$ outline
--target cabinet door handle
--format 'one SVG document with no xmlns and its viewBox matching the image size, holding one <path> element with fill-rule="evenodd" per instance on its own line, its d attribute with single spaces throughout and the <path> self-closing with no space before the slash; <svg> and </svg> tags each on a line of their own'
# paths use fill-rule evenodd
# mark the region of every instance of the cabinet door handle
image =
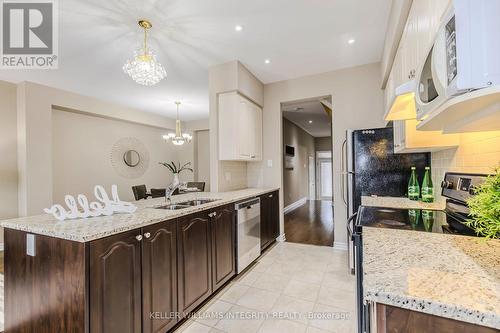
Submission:
<svg viewBox="0 0 500 333">
<path fill-rule="evenodd" d="M 135 237 L 137 241 L 141 241 L 143 238 L 143 236 L 142 235 L 138 235 Z"/>
<path fill-rule="evenodd" d="M 148 239 L 151 237 L 151 233 L 147 232 L 144 234 L 144 236 L 147 240 Z"/>
</svg>

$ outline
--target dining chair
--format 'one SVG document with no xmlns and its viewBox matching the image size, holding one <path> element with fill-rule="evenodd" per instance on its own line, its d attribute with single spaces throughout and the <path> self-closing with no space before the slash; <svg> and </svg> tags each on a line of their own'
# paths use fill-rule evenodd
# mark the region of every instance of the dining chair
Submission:
<svg viewBox="0 0 500 333">
<path fill-rule="evenodd" d="M 204 192 L 205 186 L 205 182 L 187 182 L 187 188 L 197 188 L 200 192 Z"/>
<path fill-rule="evenodd" d="M 143 184 L 143 185 L 132 186 L 133 193 L 136 201 L 139 200 L 143 199 L 147 199 L 148 196 L 147 191 L 146 185 Z"/>
<path fill-rule="evenodd" d="M 166 189 L 157 189 L 153 188 L 149 191 L 151 191 L 151 195 L 153 199 L 154 198 L 164 197 L 166 193 Z"/>
</svg>

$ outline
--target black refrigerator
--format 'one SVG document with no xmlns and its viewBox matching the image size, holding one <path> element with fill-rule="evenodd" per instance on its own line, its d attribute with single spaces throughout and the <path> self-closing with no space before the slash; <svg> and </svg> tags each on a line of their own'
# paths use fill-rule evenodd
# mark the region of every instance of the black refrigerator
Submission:
<svg viewBox="0 0 500 333">
<path fill-rule="evenodd" d="M 407 188 L 412 166 L 416 167 L 419 181 L 422 182 L 425 166 L 431 166 L 431 157 L 429 153 L 394 154 L 393 127 L 386 128 L 355 130 L 347 130 L 346 137 L 343 147 L 343 167 L 342 188 L 343 200 L 347 206 L 348 230 L 354 219 L 353 215 L 357 212 L 361 202 L 361 196 L 369 196 L 374 195 L 381 196 L 402 197 L 407 196 Z M 354 275 L 354 245 L 348 233 L 349 267 L 350 271 Z"/>
</svg>

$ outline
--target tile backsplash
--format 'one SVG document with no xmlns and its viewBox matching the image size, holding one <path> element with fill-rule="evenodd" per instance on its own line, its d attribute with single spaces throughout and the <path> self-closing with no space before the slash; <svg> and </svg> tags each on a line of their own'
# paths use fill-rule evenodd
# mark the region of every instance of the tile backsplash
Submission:
<svg viewBox="0 0 500 333">
<path fill-rule="evenodd" d="M 432 153 L 432 177 L 436 193 L 436 199 L 442 199 L 440 195 L 440 184 L 446 171 L 455 172 L 480 173 L 488 174 L 493 172 L 494 168 L 500 166 L 500 131 L 465 133 L 461 134 L 459 139 L 460 143 L 458 147 Z"/>
</svg>

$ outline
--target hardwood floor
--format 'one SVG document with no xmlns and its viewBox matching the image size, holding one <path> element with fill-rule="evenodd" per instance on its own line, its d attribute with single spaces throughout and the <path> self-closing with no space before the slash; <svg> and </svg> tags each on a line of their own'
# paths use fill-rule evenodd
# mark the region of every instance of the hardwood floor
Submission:
<svg viewBox="0 0 500 333">
<path fill-rule="evenodd" d="M 286 241 L 288 242 L 327 246 L 333 246 L 333 209 L 331 201 L 309 200 L 304 205 L 292 211 L 284 216 L 284 221 Z"/>
</svg>

